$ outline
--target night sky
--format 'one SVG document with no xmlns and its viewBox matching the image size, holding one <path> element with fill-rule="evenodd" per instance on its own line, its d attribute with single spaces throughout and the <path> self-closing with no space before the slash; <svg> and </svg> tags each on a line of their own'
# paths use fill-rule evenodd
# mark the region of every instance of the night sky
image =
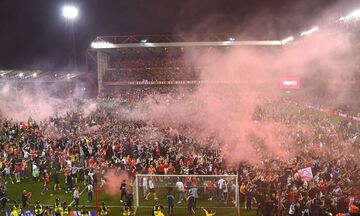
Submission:
<svg viewBox="0 0 360 216">
<path fill-rule="evenodd" d="M 85 52 L 92 40 L 99 35 L 164 34 L 189 33 L 195 32 L 199 33 L 214 33 L 235 32 L 246 34 L 247 38 L 258 39 L 281 39 L 311 26 L 314 19 L 323 11 L 335 8 L 339 14 L 347 12 L 360 1 L 320 0 L 93 0 L 71 1 L 49 0 L 0 0 L 0 69 L 31 69 L 58 70 L 68 66 L 71 43 L 71 32 L 69 26 L 61 15 L 61 8 L 66 3 L 73 3 L 79 7 L 80 15 L 75 22 L 75 31 L 76 51 L 80 68 L 85 65 Z"/>
</svg>

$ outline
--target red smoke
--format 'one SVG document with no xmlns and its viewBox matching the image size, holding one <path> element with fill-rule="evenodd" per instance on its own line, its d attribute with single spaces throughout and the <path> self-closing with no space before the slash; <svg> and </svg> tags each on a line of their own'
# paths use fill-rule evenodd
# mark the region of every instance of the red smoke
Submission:
<svg viewBox="0 0 360 216">
<path fill-rule="evenodd" d="M 131 192 L 132 190 L 130 179 L 129 175 L 124 171 L 121 171 L 117 173 L 116 172 L 115 170 L 111 169 L 112 170 L 108 170 L 104 177 L 106 182 L 105 184 L 105 188 L 104 189 L 106 193 L 112 196 L 119 196 L 120 194 L 120 187 L 123 180 L 127 181 L 126 182 L 127 188 L 127 192 Z"/>
<path fill-rule="evenodd" d="M 279 123 L 257 122 L 252 119 L 256 106 L 261 104 L 262 99 L 274 99 L 282 97 L 283 92 L 278 90 L 278 83 L 281 78 L 292 76 L 311 79 L 311 74 L 315 71 L 326 71 L 326 77 L 329 82 L 348 76 L 354 67 L 354 61 L 347 56 L 351 49 L 349 34 L 337 31 L 336 33 L 328 29 L 323 29 L 312 37 L 299 39 L 292 44 L 282 47 L 261 48 L 235 47 L 214 49 L 210 52 L 195 51 L 193 50 L 185 52 L 186 57 L 198 67 L 204 67 L 199 77 L 203 81 L 227 81 L 231 84 L 202 84 L 188 97 L 184 100 L 170 105 L 162 102 L 151 103 L 151 113 L 148 117 L 158 124 L 176 129 L 181 133 L 186 132 L 181 130 L 182 126 L 186 125 L 191 128 L 189 135 L 201 140 L 210 136 L 216 137 L 219 147 L 228 161 L 236 163 L 242 160 L 256 162 L 260 160 L 261 155 L 273 154 L 274 156 L 284 158 L 290 154 L 280 145 L 290 141 L 286 133 L 292 129 Z M 262 140 L 265 152 L 257 152 L 257 147 L 252 140 L 254 136 Z M 333 90 L 340 93 L 336 95 L 344 98 L 344 86 Z M 313 95 L 305 95 L 304 99 L 308 100 L 317 96 Z M 329 83 L 326 83 L 331 88 L 336 88 Z"/>
</svg>

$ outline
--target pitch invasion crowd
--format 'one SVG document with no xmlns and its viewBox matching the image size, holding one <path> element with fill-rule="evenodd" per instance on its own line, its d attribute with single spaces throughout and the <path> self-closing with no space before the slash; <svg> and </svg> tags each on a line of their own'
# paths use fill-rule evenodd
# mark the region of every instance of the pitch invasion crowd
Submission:
<svg viewBox="0 0 360 216">
<path fill-rule="evenodd" d="M 293 129 L 287 136 L 293 141 L 282 146 L 292 158 L 285 160 L 267 157 L 258 164 L 254 165 L 244 162 L 235 167 L 229 165 L 216 146 L 213 136 L 201 141 L 184 136 L 170 127 L 163 127 L 147 121 L 128 119 L 127 114 L 119 112 L 120 107 L 125 106 L 131 109 L 131 104 L 139 100 L 124 96 L 119 99 L 110 99 L 98 100 L 98 109 L 87 116 L 79 112 L 69 113 L 65 116 L 59 117 L 55 115 L 44 121 L 34 121 L 18 122 L 4 117 L 0 118 L 0 137 L 2 182 L 0 195 L 1 203 L 5 208 L 7 194 L 12 194 L 6 189 L 8 184 L 19 184 L 24 178 L 29 177 L 35 182 L 39 181 L 43 182 L 45 195 L 50 190 L 55 190 L 65 186 L 60 181 L 60 176 L 65 175 L 66 181 L 65 190 L 72 194 L 78 189 L 73 186 L 76 181 L 84 182 L 88 190 L 88 199 L 92 200 L 93 184 L 107 184 L 103 174 L 109 169 L 124 170 L 132 176 L 139 174 L 204 174 L 211 175 L 234 174 L 239 176 L 240 203 L 246 210 L 257 209 L 257 215 L 310 215 L 315 216 L 343 214 L 350 215 L 359 215 L 360 181 L 359 156 L 360 144 L 359 139 L 360 127 L 358 123 L 333 118 L 288 101 L 267 102 L 256 110 L 253 117 L 254 121 L 280 122 Z M 227 207 L 233 205 L 236 186 L 233 181 L 219 178 L 206 182 L 208 203 L 214 200 L 222 200 Z M 175 202 L 182 202 L 182 193 L 187 191 L 189 214 L 195 209 L 199 191 L 193 188 L 204 186 L 189 184 L 183 179 L 176 183 L 173 190 Z M 311 166 L 313 179 L 303 182 L 297 170 Z M 157 182 L 146 182 L 153 196 Z M 26 190 L 24 199 L 22 205 L 27 208 Z M 149 194 L 144 193 L 145 198 L 149 198 Z M 136 98 L 144 98 L 139 94 Z M 258 152 L 264 151 L 259 147 Z M 165 196 L 159 199 L 166 200 Z"/>
</svg>

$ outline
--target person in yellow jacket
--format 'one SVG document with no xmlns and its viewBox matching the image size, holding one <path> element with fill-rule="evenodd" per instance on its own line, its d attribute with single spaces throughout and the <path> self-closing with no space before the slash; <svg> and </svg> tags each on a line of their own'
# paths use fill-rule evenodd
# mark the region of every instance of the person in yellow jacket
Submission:
<svg viewBox="0 0 360 216">
<path fill-rule="evenodd" d="M 122 212 L 121 216 L 131 216 L 131 210 L 129 206 L 127 205 L 125 205 L 122 210 Z"/>
<path fill-rule="evenodd" d="M 43 214 L 45 216 L 53 216 L 53 210 L 48 206 L 46 206 L 46 207 Z"/>
<path fill-rule="evenodd" d="M 66 202 L 63 202 L 61 214 L 61 216 L 70 216 L 70 207 L 68 206 Z"/>
<path fill-rule="evenodd" d="M 159 200 L 157 199 L 155 199 L 155 204 L 153 208 L 153 216 L 165 216 L 163 212 L 162 213 L 163 208 L 164 207 L 159 204 Z"/>
<path fill-rule="evenodd" d="M 18 213 L 18 209 L 14 207 L 13 206 L 12 212 L 11 210 L 10 216 L 19 216 L 22 215 Z"/>
<path fill-rule="evenodd" d="M 81 216 L 88 216 L 88 211 L 85 206 L 83 206 L 81 212 Z"/>
<path fill-rule="evenodd" d="M 43 216 L 43 209 L 42 205 L 39 204 L 39 201 L 36 201 L 36 204 L 34 208 L 34 212 L 36 216 Z"/>
<path fill-rule="evenodd" d="M 10 214 L 10 216 L 20 216 L 17 211 L 16 209 L 13 209 Z"/>
<path fill-rule="evenodd" d="M 54 207 L 55 216 L 61 216 L 62 208 L 62 206 L 59 199 L 57 197 Z"/>
<path fill-rule="evenodd" d="M 215 216 L 216 214 L 217 213 L 210 211 L 212 210 L 208 210 L 202 207 L 203 211 L 205 212 L 205 216 Z"/>
<path fill-rule="evenodd" d="M 102 205 L 100 209 L 99 210 L 99 215 L 102 216 L 108 216 L 109 212 L 108 208 L 106 207 L 105 202 L 102 202 Z"/>
<path fill-rule="evenodd" d="M 22 210 L 21 206 L 19 205 L 17 201 L 15 201 L 13 208 L 14 209 L 11 211 L 16 211 L 16 214 L 19 216 L 21 216 Z"/>
</svg>

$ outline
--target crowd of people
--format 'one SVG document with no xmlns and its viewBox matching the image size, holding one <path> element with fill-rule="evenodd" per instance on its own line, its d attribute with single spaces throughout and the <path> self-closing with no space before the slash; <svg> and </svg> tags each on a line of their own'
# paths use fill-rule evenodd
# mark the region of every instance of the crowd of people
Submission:
<svg viewBox="0 0 360 216">
<path fill-rule="evenodd" d="M 226 175 L 238 175 L 239 185 L 226 178 L 216 178 L 204 181 L 199 178 L 180 178 L 167 184 L 167 197 L 160 197 L 160 201 L 167 200 L 169 209 L 168 215 L 172 215 L 171 207 L 187 198 L 188 214 L 193 215 L 197 207 L 199 188 L 205 188 L 207 202 L 221 201 L 226 206 L 234 206 L 236 201 L 235 191 L 239 190 L 241 204 L 246 210 L 257 209 L 257 215 L 310 215 L 315 216 L 343 214 L 359 215 L 360 181 L 359 153 L 360 147 L 360 124 L 344 119 L 338 120 L 310 109 L 306 106 L 285 100 L 265 102 L 255 110 L 253 117 L 254 121 L 278 122 L 288 126 L 291 130 L 287 136 L 293 141 L 282 146 L 288 153 L 289 158 L 285 160 L 275 157 L 264 158 L 256 165 L 245 162 L 230 166 L 220 150 L 215 136 L 200 140 L 181 133 L 172 128 L 138 118 L 128 118 L 133 105 L 149 95 L 158 95 L 157 100 L 166 100 L 171 104 L 185 97 L 183 90 L 179 92 L 165 89 L 163 94 L 159 94 L 159 88 L 144 87 L 144 88 L 126 90 L 120 99 L 96 99 L 97 109 L 88 114 L 81 111 L 75 111 L 62 116 L 54 115 L 45 120 L 37 121 L 30 119 L 26 121 L 16 121 L 5 116 L 0 117 L 0 146 L 2 153 L 0 159 L 0 169 L 2 173 L 2 181 L 0 193 L 1 204 L 3 209 L 7 208 L 8 193 L 6 185 L 19 183 L 27 176 L 35 183 L 42 181 L 44 195 L 49 195 L 49 190 L 60 190 L 62 185 L 60 179 L 64 174 L 66 182 L 65 192 L 72 194 L 77 209 L 79 204 L 79 188 L 74 187 L 76 182 L 85 183 L 89 202 L 93 199 L 94 186 L 107 184 L 105 173 L 112 168 L 119 173 L 124 170 L 133 178 L 138 174 Z M 151 197 L 158 198 L 155 189 L 158 179 L 146 178 L 139 183 L 145 200 Z M 123 185 L 121 199 L 128 209 L 133 203 L 131 190 Z M 312 171 L 312 178 L 304 180 L 298 171 L 309 166 Z M 26 208 L 29 194 L 23 191 L 22 207 Z M 130 112 L 123 112 L 120 108 L 125 106 Z M 141 112 L 146 112 L 146 105 Z"/>
<path fill-rule="evenodd" d="M 182 57 L 150 57 L 132 58 L 124 58 L 116 59 L 110 66 L 106 71 L 103 77 L 104 81 L 169 81 L 193 80 L 197 80 L 200 73 L 200 69 L 191 64 Z"/>
</svg>

